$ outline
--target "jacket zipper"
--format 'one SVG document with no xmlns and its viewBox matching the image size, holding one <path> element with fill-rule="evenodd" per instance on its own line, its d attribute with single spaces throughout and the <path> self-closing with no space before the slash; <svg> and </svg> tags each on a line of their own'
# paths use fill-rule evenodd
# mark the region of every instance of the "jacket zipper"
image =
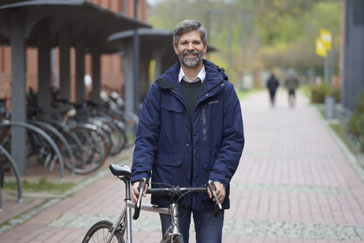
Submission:
<svg viewBox="0 0 364 243">
<path fill-rule="evenodd" d="M 174 94 L 175 94 L 177 98 L 181 101 L 181 103 L 185 105 L 181 97 L 178 92 L 174 91 L 176 90 L 171 89 L 170 91 Z"/>
<path fill-rule="evenodd" d="M 204 108 L 202 108 L 202 115 L 203 131 L 203 141 L 206 141 L 207 137 L 206 122 L 206 109 Z M 218 86 L 222 84 L 224 82 L 223 80 L 217 84 L 206 92 L 206 94 L 210 92 L 210 91 L 214 89 Z"/>
<path fill-rule="evenodd" d="M 203 131 L 203 141 L 206 141 L 206 112 L 204 107 L 202 110 L 202 115 Z"/>
</svg>

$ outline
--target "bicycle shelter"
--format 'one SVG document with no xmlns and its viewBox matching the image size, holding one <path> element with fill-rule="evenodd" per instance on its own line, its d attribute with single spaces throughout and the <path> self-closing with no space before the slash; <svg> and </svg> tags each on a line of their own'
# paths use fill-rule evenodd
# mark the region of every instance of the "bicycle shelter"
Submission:
<svg viewBox="0 0 364 243">
<path fill-rule="evenodd" d="M 93 95 L 94 100 L 101 89 L 100 61 L 104 45 L 109 35 L 113 33 L 142 27 L 146 28 L 151 26 L 144 23 L 106 9 L 85 0 L 35 0 L 25 1 L 20 0 L 8 1 L 0 1 L 0 44 L 11 46 L 11 86 L 12 122 L 26 122 L 26 47 L 38 47 L 38 100 L 39 108 L 48 109 L 51 105 L 51 85 L 50 81 L 51 69 L 51 48 L 59 45 L 60 61 L 60 98 L 70 100 L 70 48 L 74 47 L 76 51 L 76 90 L 76 101 L 81 101 L 85 99 L 85 87 L 84 83 L 85 67 L 85 55 L 88 51 L 92 55 Z M 26 129 L 21 127 L 11 127 L 12 145 L 11 153 L 21 175 L 25 175 L 26 169 L 25 147 Z"/>
</svg>

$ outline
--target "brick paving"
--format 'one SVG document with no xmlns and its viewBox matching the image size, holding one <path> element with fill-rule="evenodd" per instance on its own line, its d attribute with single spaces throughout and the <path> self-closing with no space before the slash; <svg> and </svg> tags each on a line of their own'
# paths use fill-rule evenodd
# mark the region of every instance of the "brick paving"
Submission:
<svg viewBox="0 0 364 243">
<path fill-rule="evenodd" d="M 288 108 L 285 90 L 279 90 L 276 107 L 270 108 L 267 92 L 259 92 L 251 95 L 242 102 L 246 140 L 246 144 L 240 165 L 232 181 L 231 196 L 231 209 L 226 211 L 223 242 L 257 242 L 261 243 L 280 242 L 309 243 L 364 242 L 364 195 L 363 170 L 350 160 L 316 109 L 308 105 L 307 100 L 299 93 L 296 108 Z M 0 226 L 0 243 L 19 242 L 80 242 L 90 226 L 99 219 L 116 219 L 123 203 L 124 184 L 108 173 L 106 166 L 92 176 L 74 179 L 66 176 L 66 182 L 70 178 L 79 182 L 79 189 L 65 194 L 62 198 L 40 199 L 36 201 L 26 198 L 24 203 L 19 205 L 4 203 L 4 211 L 0 215 L 0 222 L 4 222 L 18 213 L 25 222 L 13 227 L 8 222 Z M 161 236 L 158 215 L 142 212 L 139 221 L 133 221 L 133 242 L 159 242 Z M 14 194 L 5 193 L 4 200 L 15 200 Z M 195 242 L 193 230 L 191 230 L 190 242 Z M 120 161 L 121 156 L 107 162 Z M 131 150 L 124 152 L 124 157 L 131 154 Z M 123 165 L 131 162 L 124 159 Z M 12 214 L 6 213 L 11 208 Z M 31 204 L 34 209 L 29 211 Z"/>
</svg>

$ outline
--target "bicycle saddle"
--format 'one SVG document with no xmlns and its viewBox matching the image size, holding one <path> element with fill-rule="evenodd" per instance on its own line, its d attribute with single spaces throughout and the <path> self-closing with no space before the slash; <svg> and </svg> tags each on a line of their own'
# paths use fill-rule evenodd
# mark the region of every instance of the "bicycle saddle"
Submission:
<svg viewBox="0 0 364 243">
<path fill-rule="evenodd" d="M 131 177 L 131 171 L 130 167 L 125 165 L 121 167 L 121 166 L 114 164 L 110 164 L 109 168 L 113 175 L 118 176 L 124 176 Z"/>
</svg>

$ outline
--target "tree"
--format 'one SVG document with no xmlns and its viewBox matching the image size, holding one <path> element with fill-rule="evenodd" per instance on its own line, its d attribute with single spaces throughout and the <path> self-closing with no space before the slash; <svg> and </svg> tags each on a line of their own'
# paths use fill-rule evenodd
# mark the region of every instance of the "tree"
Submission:
<svg viewBox="0 0 364 243">
<path fill-rule="evenodd" d="M 188 0 L 184 1 L 174 0 L 162 0 L 151 8 L 149 20 L 153 27 L 173 30 L 176 24 L 187 18 L 197 18 L 205 25 L 209 24 L 209 38 L 208 43 L 218 50 L 210 55 L 209 59 L 227 69 L 227 59 L 231 47 L 232 51 L 232 70 L 228 70 L 232 81 L 241 80 L 243 60 L 245 60 L 244 68 L 251 70 L 258 67 L 263 68 L 294 66 L 300 68 L 315 68 L 322 67 L 323 63 L 322 59 L 315 54 L 314 44 L 321 28 L 329 29 L 334 34 L 335 40 L 334 45 L 336 53 L 338 53 L 340 34 L 341 0 L 229 0 Z M 218 10 L 218 14 L 209 14 L 213 10 Z M 249 21 L 243 17 L 248 15 L 252 16 Z M 230 47 L 229 37 L 232 32 Z M 232 10 L 228 9 L 232 3 Z M 230 20 L 233 24 L 229 26 Z"/>
</svg>

